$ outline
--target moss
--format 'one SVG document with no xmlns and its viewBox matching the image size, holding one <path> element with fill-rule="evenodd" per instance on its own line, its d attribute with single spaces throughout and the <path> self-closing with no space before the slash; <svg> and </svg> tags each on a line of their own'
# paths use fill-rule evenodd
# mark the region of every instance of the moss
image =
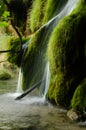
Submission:
<svg viewBox="0 0 86 130">
<path fill-rule="evenodd" d="M 52 0 L 35 0 L 34 2 L 33 0 L 32 8 L 30 14 L 30 21 L 29 19 L 30 23 L 29 21 L 31 31 L 33 32 L 40 28 L 41 26 L 47 22 L 56 15 L 58 14 L 63 7 L 67 1 L 68 0 L 64 0 L 64 2 L 57 0 L 56 1 Z"/>
<path fill-rule="evenodd" d="M 43 23 L 46 23 L 47 22 L 56 15 L 58 14 L 61 9 L 62 9 L 63 5 L 66 5 L 64 4 L 68 1 L 67 0 L 63 0 L 65 1 L 63 2 L 60 0 L 61 1 L 57 0 L 47 0 L 44 8 L 44 14 Z"/>
<path fill-rule="evenodd" d="M 12 78 L 12 74 L 8 71 L 4 69 L 0 69 L 0 80 L 7 80 Z"/>
<path fill-rule="evenodd" d="M 71 107 L 76 110 L 82 111 L 86 111 L 86 77 L 78 86 L 74 93 L 71 103 Z"/>
<path fill-rule="evenodd" d="M 7 54 L 7 57 L 9 62 L 14 64 L 18 66 L 19 68 L 21 64 L 22 55 L 23 51 L 22 53 L 17 52 L 20 51 L 20 42 L 19 38 L 13 37 L 9 39 L 11 40 L 8 41 L 8 50 L 14 50 L 10 52 Z M 23 38 L 23 43 L 26 43 L 27 42 L 29 38 Z M 16 52 L 15 53 L 15 51 L 16 51 Z"/>
<path fill-rule="evenodd" d="M 41 25 L 41 22 L 43 18 L 43 8 L 46 1 L 47 0 L 37 0 L 33 1 L 32 9 L 30 15 L 30 28 L 32 32 L 33 32 L 38 29 Z"/>
<path fill-rule="evenodd" d="M 46 61 L 46 53 L 45 55 L 46 49 L 46 45 L 44 41 L 43 43 L 43 38 L 45 30 L 45 28 L 41 28 L 41 29 L 37 31 L 34 35 L 33 34 L 30 41 L 30 45 L 29 43 L 28 48 L 24 56 L 23 61 L 22 67 L 23 71 L 23 88 L 24 90 L 31 86 L 40 80 L 41 80 L 43 75 L 45 63 Z"/>
<path fill-rule="evenodd" d="M 86 31 L 86 5 L 84 5 L 80 3 L 77 7 L 77 9 L 75 9 L 72 14 L 64 18 L 54 30 L 51 36 L 49 43 L 48 50 L 48 54 L 50 65 L 51 77 L 53 77 L 53 81 L 54 81 L 53 83 L 51 78 L 51 83 L 49 88 L 48 95 L 47 97 L 53 100 L 55 100 L 55 102 L 60 104 L 61 105 L 70 105 L 70 102 L 74 92 L 77 86 L 82 80 L 85 76 L 86 75 L 85 62 L 85 50 L 84 52 L 86 37 L 85 39 Z"/>
</svg>

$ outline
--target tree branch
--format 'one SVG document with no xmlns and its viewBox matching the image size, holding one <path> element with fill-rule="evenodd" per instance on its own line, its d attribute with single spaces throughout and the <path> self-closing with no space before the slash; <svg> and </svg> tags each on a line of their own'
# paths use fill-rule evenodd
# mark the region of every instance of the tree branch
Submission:
<svg viewBox="0 0 86 130">
<path fill-rule="evenodd" d="M 4 50 L 0 51 L 0 53 L 6 53 L 10 52 L 19 53 L 21 51 L 15 51 L 11 49 L 12 50 Z"/>
<path fill-rule="evenodd" d="M 20 51 L 22 51 L 22 37 L 16 26 L 14 24 L 12 19 L 11 19 L 11 23 L 18 36 L 20 40 Z M 10 13 L 11 18 L 12 17 L 12 11 L 8 2 L 6 1 L 8 0 L 3 0 L 4 3 L 7 7 Z"/>
</svg>

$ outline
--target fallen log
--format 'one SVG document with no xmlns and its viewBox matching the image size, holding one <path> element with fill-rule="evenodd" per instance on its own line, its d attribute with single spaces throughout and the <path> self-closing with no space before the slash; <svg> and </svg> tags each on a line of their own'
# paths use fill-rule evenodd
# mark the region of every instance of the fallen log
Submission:
<svg viewBox="0 0 86 130">
<path fill-rule="evenodd" d="M 19 100 L 26 96 L 28 94 L 36 88 L 42 83 L 45 81 L 43 80 L 41 80 L 38 82 L 30 88 L 24 92 L 19 96 L 14 100 Z"/>
</svg>

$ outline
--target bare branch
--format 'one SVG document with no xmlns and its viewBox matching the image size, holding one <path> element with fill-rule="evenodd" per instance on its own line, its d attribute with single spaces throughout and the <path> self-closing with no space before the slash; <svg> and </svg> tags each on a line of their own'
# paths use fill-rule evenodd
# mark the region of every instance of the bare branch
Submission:
<svg viewBox="0 0 86 130">
<path fill-rule="evenodd" d="M 15 51 L 11 49 L 12 50 L 4 50 L 0 51 L 0 53 L 6 53 L 10 52 L 19 53 L 21 51 Z"/>
</svg>

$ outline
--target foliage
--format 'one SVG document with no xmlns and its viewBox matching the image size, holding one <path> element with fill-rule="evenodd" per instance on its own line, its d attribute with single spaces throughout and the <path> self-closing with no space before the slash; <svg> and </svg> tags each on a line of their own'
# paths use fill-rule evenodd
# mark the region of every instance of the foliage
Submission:
<svg viewBox="0 0 86 130">
<path fill-rule="evenodd" d="M 13 50 L 7 54 L 8 60 L 10 62 L 18 66 L 19 68 L 21 65 L 21 64 L 23 49 L 21 53 L 20 52 L 20 47 L 19 42 L 20 42 L 19 38 L 13 37 L 11 38 L 10 38 L 7 44 L 8 44 L 8 50 Z M 25 43 L 27 42 L 29 38 L 24 38 L 22 39 L 24 44 Z"/>
<path fill-rule="evenodd" d="M 46 46 L 44 42 L 43 44 L 43 37 L 45 29 L 46 28 L 41 28 L 41 29 L 36 32 L 36 33 L 31 36 L 30 43 L 28 46 L 28 48 L 23 58 L 22 71 L 23 69 L 23 89 L 25 90 L 31 86 L 35 83 L 39 81 L 39 79 L 40 81 L 43 75 L 46 58 L 45 57 L 45 52 L 46 48 L 45 50 Z"/>
<path fill-rule="evenodd" d="M 10 15 L 9 11 L 7 11 L 3 1 L 0 1 L 0 27 L 7 27 L 8 25 L 8 20 L 10 19 Z"/>
</svg>

